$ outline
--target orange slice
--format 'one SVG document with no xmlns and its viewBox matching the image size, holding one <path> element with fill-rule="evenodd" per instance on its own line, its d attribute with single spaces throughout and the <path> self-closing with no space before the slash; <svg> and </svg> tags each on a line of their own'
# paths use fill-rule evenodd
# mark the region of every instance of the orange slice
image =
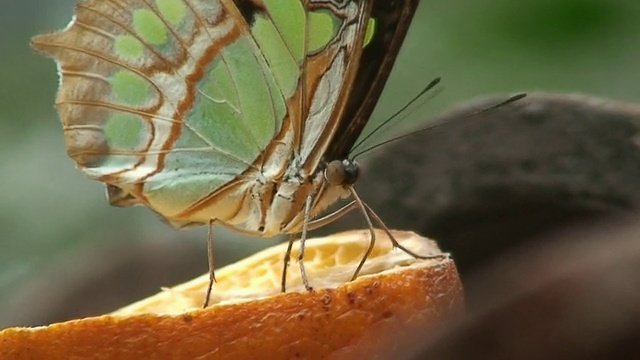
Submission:
<svg viewBox="0 0 640 360">
<path fill-rule="evenodd" d="M 307 241 L 305 264 L 311 284 L 316 290 L 310 293 L 303 289 L 297 265 L 293 260 L 289 271 L 287 293 L 280 293 L 280 277 L 286 244 L 277 245 L 217 271 L 211 305 L 206 309 L 200 309 L 208 282 L 208 274 L 118 310 L 111 314 L 33 328 L 9 328 L 0 332 L 0 359 L 64 359 L 87 358 L 122 359 L 327 359 L 371 358 L 393 353 L 419 330 L 422 337 L 463 312 L 463 291 L 453 261 L 439 251 L 435 243 L 410 232 L 394 232 L 394 237 L 405 247 L 419 254 L 444 256 L 426 260 L 416 259 L 393 247 L 383 232 L 378 231 L 376 247 L 364 266 L 358 279 L 349 281 L 368 244 L 368 231 L 350 231 Z M 298 253 L 294 245 L 293 258 Z"/>
</svg>

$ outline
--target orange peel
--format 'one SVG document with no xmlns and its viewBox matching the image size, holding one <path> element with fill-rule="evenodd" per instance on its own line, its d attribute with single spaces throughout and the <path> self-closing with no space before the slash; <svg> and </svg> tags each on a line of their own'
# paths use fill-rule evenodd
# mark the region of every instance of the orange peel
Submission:
<svg viewBox="0 0 640 360">
<path fill-rule="evenodd" d="M 280 293 L 280 276 L 286 244 L 279 244 L 217 271 L 211 306 L 205 309 L 200 308 L 208 281 L 208 274 L 200 277 L 118 310 L 110 314 L 32 328 L 9 328 L 0 332 L 0 359 L 65 359 L 88 358 L 121 359 L 254 359 L 258 358 L 281 359 L 301 358 L 312 359 L 345 359 L 381 357 L 401 347 L 419 330 L 424 337 L 463 313 L 463 291 L 454 263 L 446 254 L 442 254 L 435 243 L 410 232 L 393 231 L 394 237 L 405 247 L 420 254 L 441 256 L 429 259 L 416 259 L 398 249 L 393 248 L 383 232 L 378 231 L 376 247 L 356 280 L 348 281 L 368 244 L 368 231 L 351 231 L 308 240 L 304 261 L 311 284 L 316 290 L 312 292 L 304 291 L 296 264 L 292 262 L 288 278 L 287 293 Z M 294 245 L 293 259 L 298 251 Z"/>
</svg>

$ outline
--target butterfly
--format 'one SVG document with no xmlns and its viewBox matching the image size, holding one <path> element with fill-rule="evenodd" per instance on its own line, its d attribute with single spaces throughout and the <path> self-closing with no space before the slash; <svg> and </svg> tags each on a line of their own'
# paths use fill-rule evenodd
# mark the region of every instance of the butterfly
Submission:
<svg viewBox="0 0 640 360">
<path fill-rule="evenodd" d="M 359 207 L 371 230 L 371 244 L 355 273 L 355 279 L 375 240 L 370 214 L 378 218 L 359 198 L 353 186 L 359 176 L 359 166 L 348 155 L 368 121 L 390 72 L 420 0 L 78 0 L 74 18 L 63 31 L 34 37 L 32 47 L 56 60 L 61 80 L 56 105 L 64 130 L 67 152 L 84 174 L 106 184 L 108 201 L 115 206 L 145 205 L 176 229 L 199 225 L 221 225 L 239 232 L 264 237 L 282 234 L 302 234 L 302 246 L 308 231 L 331 222 L 351 210 Z M 205 301 L 206 307 L 214 280 L 212 240 L 209 236 L 210 284 Z M 326 215 L 328 208 L 341 198 L 352 202 Z M 290 241 L 283 273 L 283 291 L 292 242 Z M 310 288 L 300 261 L 306 288 Z"/>
</svg>

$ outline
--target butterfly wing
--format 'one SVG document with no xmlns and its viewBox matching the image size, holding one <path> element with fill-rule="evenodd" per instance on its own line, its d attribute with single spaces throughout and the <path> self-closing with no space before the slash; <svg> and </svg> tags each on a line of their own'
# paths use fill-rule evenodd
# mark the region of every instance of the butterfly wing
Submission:
<svg viewBox="0 0 640 360">
<path fill-rule="evenodd" d="M 311 173 L 322 155 L 317 150 L 326 148 L 339 123 L 341 111 L 346 108 L 348 91 L 355 78 L 372 1 L 344 1 L 340 2 L 283 0 L 89 0 L 77 3 L 75 18 L 64 31 L 34 39 L 33 47 L 56 58 L 61 76 L 61 84 L 56 103 L 64 128 L 68 153 L 86 175 L 108 184 L 110 198 L 115 205 L 145 204 L 178 226 L 191 222 L 204 223 L 212 217 L 240 223 L 265 202 L 252 203 L 252 186 L 264 176 L 284 177 L 292 157 L 308 165 L 308 170 L 293 166 L 300 173 Z"/>
<path fill-rule="evenodd" d="M 356 78 L 350 91 L 350 100 L 339 121 L 340 125 L 337 129 L 335 137 L 326 151 L 325 156 L 326 161 L 346 159 L 355 143 L 369 120 L 388 78 L 405 37 L 414 14 L 419 4 L 419 0 L 391 0 L 387 1 L 375 1 L 370 17 L 375 20 L 376 25 L 374 35 L 364 48 L 360 63 L 358 68 Z"/>
</svg>

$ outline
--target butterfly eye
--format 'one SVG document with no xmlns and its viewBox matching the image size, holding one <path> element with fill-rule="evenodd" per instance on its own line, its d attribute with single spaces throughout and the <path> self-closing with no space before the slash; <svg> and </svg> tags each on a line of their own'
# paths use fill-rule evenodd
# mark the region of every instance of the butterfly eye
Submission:
<svg viewBox="0 0 640 360">
<path fill-rule="evenodd" d="M 343 185 L 353 185 L 359 179 L 360 173 L 360 167 L 355 161 L 347 160 L 343 160 L 342 162 L 344 169 L 345 175 Z"/>
</svg>

